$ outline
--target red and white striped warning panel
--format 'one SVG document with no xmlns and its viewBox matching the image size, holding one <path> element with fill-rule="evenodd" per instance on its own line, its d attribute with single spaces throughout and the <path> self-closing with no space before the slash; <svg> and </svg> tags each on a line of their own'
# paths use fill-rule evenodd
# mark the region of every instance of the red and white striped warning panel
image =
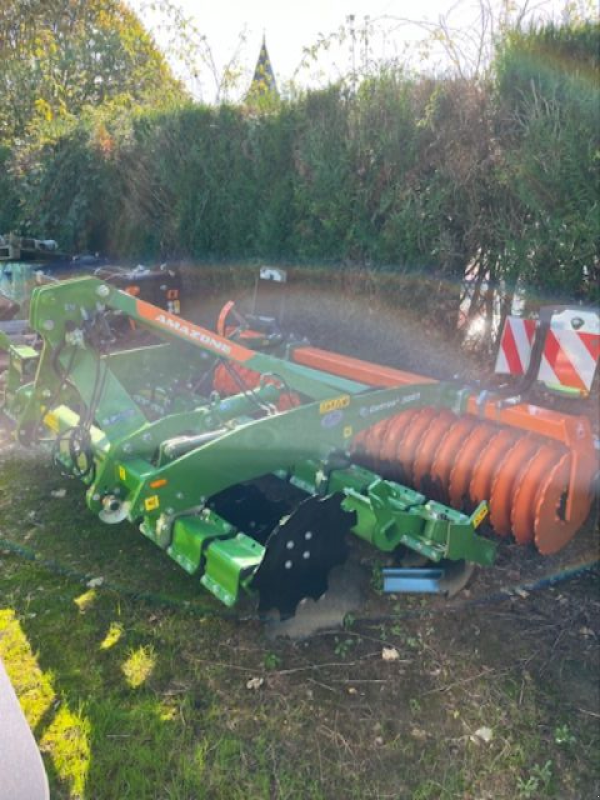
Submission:
<svg viewBox="0 0 600 800">
<path fill-rule="evenodd" d="M 587 393 L 591 388 L 600 354 L 600 317 L 594 312 L 586 312 L 575 309 L 564 311 L 552 317 L 550 329 L 547 336 L 538 376 L 539 380 L 551 386 L 555 385 L 571 387 Z"/>
<path fill-rule="evenodd" d="M 496 373 L 501 374 L 522 375 L 526 372 L 530 359 L 537 322 L 533 320 L 508 316 L 505 321 L 495 368 Z"/>
<path fill-rule="evenodd" d="M 573 309 L 564 311 L 552 317 L 550 329 L 547 335 L 538 375 L 538 379 L 549 386 L 572 388 L 584 393 L 590 391 L 600 355 L 600 317 L 596 312 Z M 502 336 L 495 369 L 496 373 L 518 375 L 524 374 L 528 367 L 536 328 L 536 321 L 512 317 L 507 317 Z"/>
</svg>

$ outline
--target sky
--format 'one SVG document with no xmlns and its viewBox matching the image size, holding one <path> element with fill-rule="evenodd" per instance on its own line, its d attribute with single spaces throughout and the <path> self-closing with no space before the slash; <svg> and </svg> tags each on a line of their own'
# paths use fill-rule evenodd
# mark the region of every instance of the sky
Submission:
<svg viewBox="0 0 600 800">
<path fill-rule="evenodd" d="M 412 47 L 412 59 L 426 60 L 424 52 L 416 44 L 431 35 L 429 27 L 445 19 L 458 41 L 464 41 L 463 48 L 473 48 L 473 43 L 467 44 L 466 32 L 481 31 L 480 10 L 482 4 L 494 9 L 491 18 L 498 22 L 501 0 L 460 0 L 452 3 L 447 0 L 422 0 L 410 4 L 403 0 L 302 0 L 295 2 L 280 0 L 222 0 L 207 2 L 200 0 L 128 0 L 130 4 L 176 66 L 178 51 L 192 49 L 173 42 L 174 14 L 153 12 L 152 6 L 171 3 L 181 9 L 205 37 L 214 65 L 213 72 L 221 74 L 224 67 L 237 51 L 236 64 L 248 73 L 253 70 L 264 33 L 275 74 L 280 85 L 293 78 L 303 85 L 324 83 L 364 62 L 366 53 L 369 57 L 406 59 L 406 46 Z M 343 46 L 333 46 L 326 52 L 322 49 L 318 63 L 312 62 L 310 68 L 296 73 L 303 56 L 303 50 L 347 24 L 349 15 L 354 15 L 356 38 L 353 46 L 350 37 Z M 205 64 L 195 87 L 186 75 L 193 92 L 207 100 L 214 89 Z M 564 0 L 530 0 L 530 6 L 537 15 L 557 14 Z M 448 55 L 444 48 L 428 52 L 429 67 L 438 70 L 449 66 Z M 368 19 L 370 30 L 367 48 L 362 32 Z M 405 21 L 407 17 L 425 24 L 412 26 Z M 244 46 L 237 50 L 242 31 L 245 37 Z M 240 82 L 249 79 L 245 73 Z"/>
</svg>

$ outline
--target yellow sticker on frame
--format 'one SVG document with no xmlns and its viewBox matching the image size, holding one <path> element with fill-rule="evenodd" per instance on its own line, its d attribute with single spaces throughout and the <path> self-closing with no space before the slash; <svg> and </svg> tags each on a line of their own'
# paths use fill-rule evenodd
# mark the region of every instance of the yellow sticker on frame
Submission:
<svg viewBox="0 0 600 800">
<path fill-rule="evenodd" d="M 350 404 L 350 395 L 344 395 L 328 400 L 322 401 L 319 407 L 319 411 L 321 415 L 337 410 L 347 408 Z"/>
<path fill-rule="evenodd" d="M 487 504 L 483 502 L 482 506 L 473 519 L 473 526 L 476 530 L 479 526 L 484 520 L 488 516 L 489 508 Z"/>
<path fill-rule="evenodd" d="M 158 495 L 154 495 L 145 499 L 144 505 L 146 511 L 152 511 L 158 509 L 160 505 L 160 500 Z"/>
</svg>

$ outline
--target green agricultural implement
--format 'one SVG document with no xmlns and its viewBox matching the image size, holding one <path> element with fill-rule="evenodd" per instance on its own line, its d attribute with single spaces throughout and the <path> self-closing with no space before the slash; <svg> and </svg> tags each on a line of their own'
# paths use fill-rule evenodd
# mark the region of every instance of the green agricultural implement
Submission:
<svg viewBox="0 0 600 800">
<path fill-rule="evenodd" d="M 406 409 L 432 405 L 462 413 L 467 396 L 459 387 L 436 382 L 381 390 L 253 350 L 186 321 L 95 278 L 80 278 L 34 289 L 29 322 L 44 342 L 40 353 L 28 346 L 4 342 L 10 354 L 4 389 L 3 409 L 21 446 L 47 448 L 60 468 L 85 483 L 88 508 L 107 524 L 129 520 L 227 606 L 233 606 L 244 592 L 256 597 L 260 614 L 277 609 L 282 618 L 292 616 L 302 598 L 319 598 L 326 590 L 329 571 L 346 559 L 351 533 L 384 553 L 414 552 L 421 562 L 491 565 L 496 545 L 475 531 L 488 512 L 483 502 L 468 516 L 351 462 L 350 443 L 359 432 Z M 261 375 L 257 386 L 250 390 L 240 381 L 238 393 L 224 398 L 212 390 L 216 367 L 228 369 L 236 381 L 236 368 L 245 367 Z M 143 347 L 125 350 L 113 333 L 126 319 L 151 334 Z"/>
</svg>

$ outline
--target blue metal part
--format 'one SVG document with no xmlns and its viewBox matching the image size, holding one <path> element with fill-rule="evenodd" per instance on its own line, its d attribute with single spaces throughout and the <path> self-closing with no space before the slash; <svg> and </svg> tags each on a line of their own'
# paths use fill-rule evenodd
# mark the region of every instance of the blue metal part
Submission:
<svg viewBox="0 0 600 800">
<path fill-rule="evenodd" d="M 445 572 L 443 568 L 390 568 L 382 570 L 383 580 L 383 593 L 418 593 L 439 594 L 445 592 L 439 582 L 444 578 Z"/>
</svg>

